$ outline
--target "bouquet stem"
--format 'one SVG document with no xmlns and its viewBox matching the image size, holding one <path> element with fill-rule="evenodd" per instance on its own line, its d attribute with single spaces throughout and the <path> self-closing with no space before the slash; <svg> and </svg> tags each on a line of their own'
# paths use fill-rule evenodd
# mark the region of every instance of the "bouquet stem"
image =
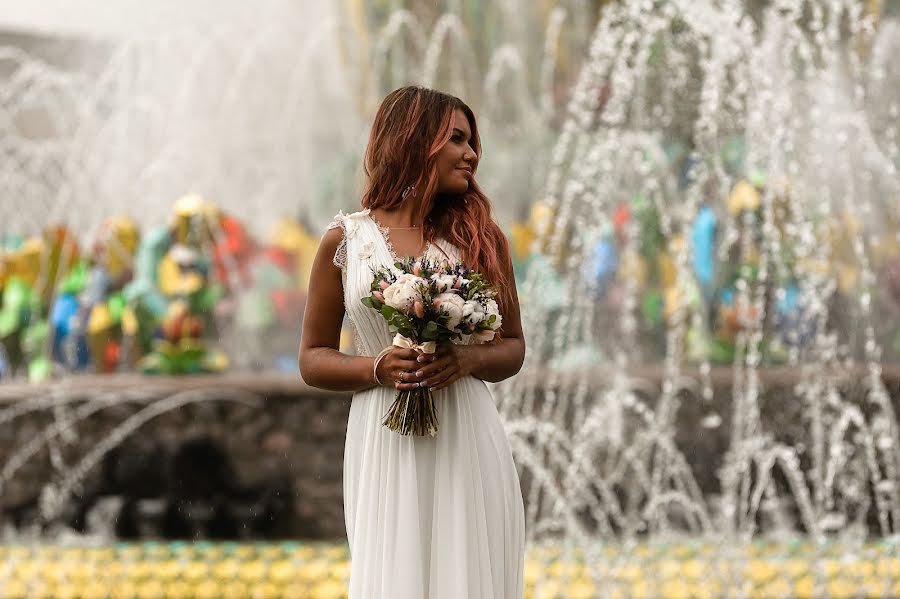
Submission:
<svg viewBox="0 0 900 599">
<path fill-rule="evenodd" d="M 400 391 L 384 417 L 383 424 L 389 429 L 402 435 L 426 436 L 425 435 L 435 436 L 437 432 L 438 422 L 432 391 L 427 388 L 416 388 L 418 389 Z"/>
</svg>

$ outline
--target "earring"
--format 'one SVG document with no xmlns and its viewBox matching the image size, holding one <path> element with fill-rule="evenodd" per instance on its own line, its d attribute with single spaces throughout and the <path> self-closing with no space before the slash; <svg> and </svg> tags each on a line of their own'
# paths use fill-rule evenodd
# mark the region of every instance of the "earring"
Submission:
<svg viewBox="0 0 900 599">
<path fill-rule="evenodd" d="M 415 190 L 415 186 L 409 186 L 404 189 L 404 190 L 401 195 L 401 199 L 405 199 L 406 197 L 410 192 Z"/>
</svg>

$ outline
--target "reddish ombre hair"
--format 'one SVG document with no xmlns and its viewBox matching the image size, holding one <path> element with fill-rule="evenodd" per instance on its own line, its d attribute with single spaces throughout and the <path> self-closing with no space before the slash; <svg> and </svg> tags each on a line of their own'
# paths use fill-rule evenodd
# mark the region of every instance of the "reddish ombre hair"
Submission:
<svg viewBox="0 0 900 599">
<path fill-rule="evenodd" d="M 472 135 L 470 144 L 477 156 L 473 168 L 476 172 L 481 156 L 481 146 L 474 113 L 463 101 L 454 96 L 426 88 L 407 86 L 393 91 L 384 98 L 375 116 L 365 154 L 364 165 L 367 181 L 361 203 L 363 208 L 392 209 L 404 204 L 403 191 L 413 185 L 419 198 L 424 198 L 417 219 L 424 223 L 424 237 L 431 242 L 440 236 L 460 248 L 462 261 L 470 268 L 482 273 L 499 291 L 498 304 L 504 314 L 513 301 L 513 283 L 507 274 L 510 264 L 509 242 L 493 218 L 491 203 L 481 190 L 473 177 L 466 192 L 460 195 L 437 195 L 436 155 L 451 137 L 454 111 L 459 109 L 467 116 Z"/>
</svg>

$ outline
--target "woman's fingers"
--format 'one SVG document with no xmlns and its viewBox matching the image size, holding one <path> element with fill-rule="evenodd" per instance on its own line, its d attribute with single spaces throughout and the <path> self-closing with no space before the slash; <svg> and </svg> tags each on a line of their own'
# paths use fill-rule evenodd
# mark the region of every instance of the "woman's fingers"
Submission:
<svg viewBox="0 0 900 599">
<path fill-rule="evenodd" d="M 459 369 L 449 364 L 448 367 L 438 372 L 433 373 L 429 378 L 416 379 L 414 374 L 400 372 L 400 381 L 396 381 L 394 385 L 397 390 L 412 390 L 421 387 L 433 390 L 443 389 L 459 378 Z"/>
<path fill-rule="evenodd" d="M 458 378 L 459 370 L 451 366 L 436 374 L 425 381 L 425 385 L 432 390 L 438 390 L 444 388 L 453 382 Z"/>
<path fill-rule="evenodd" d="M 442 370 L 446 369 L 449 365 L 451 361 L 447 358 L 442 359 L 438 359 L 431 363 L 426 365 L 420 365 L 416 373 L 418 380 L 426 380 Z"/>
<path fill-rule="evenodd" d="M 410 370 L 414 372 L 421 365 L 416 360 L 417 353 L 413 350 L 403 349 L 399 349 L 389 354 L 389 360 L 390 368 L 394 370 Z"/>
<path fill-rule="evenodd" d="M 458 371 L 451 348 L 439 346 L 436 352 L 432 354 L 420 353 L 415 350 L 398 348 L 391 352 L 391 362 L 389 372 L 392 373 L 394 386 L 397 390 L 404 391 L 427 387 L 433 390 L 445 387 L 451 383 L 457 378 Z"/>
<path fill-rule="evenodd" d="M 400 383 L 398 382 L 394 384 L 396 389 L 402 391 L 406 391 L 413 390 L 418 388 L 418 383 Z"/>
<path fill-rule="evenodd" d="M 414 361 L 410 361 L 404 360 L 395 362 L 392 366 L 395 370 L 400 371 L 409 371 L 415 373 L 419 366 L 421 366 Z"/>
<path fill-rule="evenodd" d="M 429 389 L 435 389 L 445 385 L 447 381 L 453 378 L 459 371 L 459 367 L 455 363 L 449 362 L 446 367 L 425 377 L 422 377 L 422 380 Z"/>
<path fill-rule="evenodd" d="M 438 390 L 446 387 L 459 378 L 460 370 L 454 350 L 454 348 L 448 345 L 439 345 L 434 356 L 435 358 L 433 362 L 424 366 L 420 367 L 416 374 L 421 373 L 420 381 L 427 387 L 432 390 Z"/>
<path fill-rule="evenodd" d="M 399 360 L 414 362 L 419 354 L 414 349 L 397 348 L 391 351 L 391 356 Z"/>
<path fill-rule="evenodd" d="M 419 388 L 419 380 L 416 376 L 414 371 L 400 371 L 397 376 L 397 380 L 395 383 L 395 387 L 399 390 L 410 390 Z"/>
</svg>

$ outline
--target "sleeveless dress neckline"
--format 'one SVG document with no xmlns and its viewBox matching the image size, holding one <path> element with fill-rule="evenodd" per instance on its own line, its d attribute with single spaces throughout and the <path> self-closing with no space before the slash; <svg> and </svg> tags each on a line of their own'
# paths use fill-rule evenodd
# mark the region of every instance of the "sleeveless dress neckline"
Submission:
<svg viewBox="0 0 900 599">
<path fill-rule="evenodd" d="M 378 229 L 391 256 L 398 262 L 403 261 L 396 253 L 392 243 L 390 239 L 389 228 L 383 225 L 373 216 L 372 216 L 370 211 L 365 211 L 365 214 Z M 428 255 L 432 245 L 431 240 L 426 240 L 424 248 L 420 255 L 414 257 L 414 260 L 420 260 Z"/>
</svg>

